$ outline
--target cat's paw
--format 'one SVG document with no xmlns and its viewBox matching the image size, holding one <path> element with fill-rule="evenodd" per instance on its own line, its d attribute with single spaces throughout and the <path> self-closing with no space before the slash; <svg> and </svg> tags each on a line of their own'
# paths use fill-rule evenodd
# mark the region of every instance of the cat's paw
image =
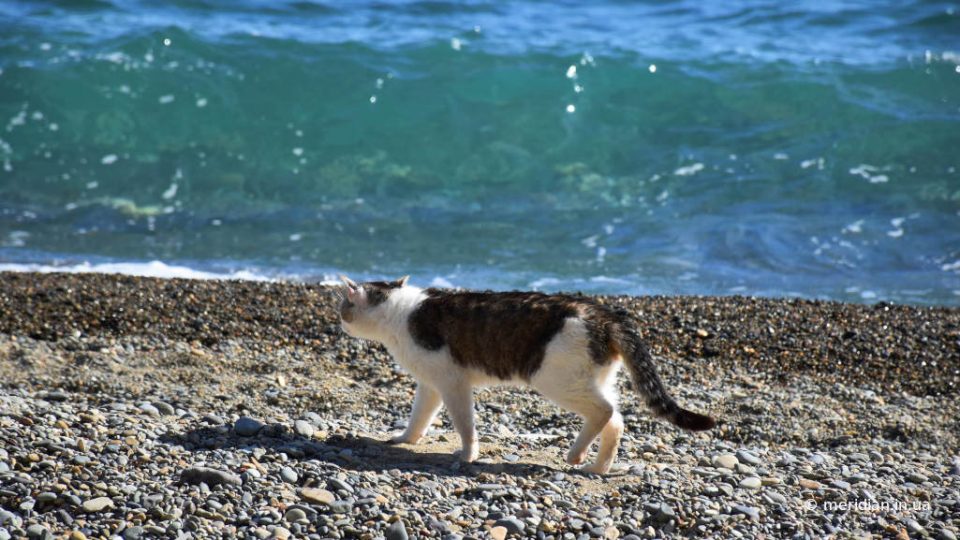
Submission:
<svg viewBox="0 0 960 540">
<path fill-rule="evenodd" d="M 578 465 L 582 463 L 585 459 L 587 453 L 585 450 L 580 452 L 575 452 L 572 448 L 568 453 L 566 458 L 566 462 L 571 465 Z"/>
<path fill-rule="evenodd" d="M 461 462 L 470 463 L 478 459 L 479 457 L 479 449 L 475 447 L 470 449 L 462 449 L 453 453 Z"/>
<path fill-rule="evenodd" d="M 581 467 L 580 471 L 590 474 L 606 475 L 610 469 L 610 465 L 606 464 L 598 463 L 592 463 Z"/>
<path fill-rule="evenodd" d="M 411 436 L 404 432 L 404 433 L 399 434 L 392 437 L 388 440 L 388 444 L 416 444 L 420 437 L 415 437 Z"/>
</svg>

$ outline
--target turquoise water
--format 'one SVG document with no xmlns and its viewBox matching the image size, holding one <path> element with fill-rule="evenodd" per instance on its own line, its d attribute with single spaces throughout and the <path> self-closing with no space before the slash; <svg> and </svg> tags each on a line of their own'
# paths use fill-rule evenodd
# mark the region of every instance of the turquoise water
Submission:
<svg viewBox="0 0 960 540">
<path fill-rule="evenodd" d="M 960 305 L 960 6 L 945 2 L 594 2 L 351 2 L 184 0 L 167 3 L 79 0 L 70 2 L 0 2 L 0 268 L 50 268 L 169 272 L 321 279 L 342 271 L 361 277 L 412 274 L 419 284 L 643 294 L 746 294 Z"/>
</svg>

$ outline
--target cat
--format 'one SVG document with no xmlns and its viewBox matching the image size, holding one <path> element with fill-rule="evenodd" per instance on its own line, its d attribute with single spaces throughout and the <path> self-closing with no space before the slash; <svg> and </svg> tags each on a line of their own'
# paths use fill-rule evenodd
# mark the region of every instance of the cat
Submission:
<svg viewBox="0 0 960 540">
<path fill-rule="evenodd" d="M 633 319 L 626 310 L 606 306 L 589 297 L 533 292 L 479 292 L 415 287 L 408 284 L 408 276 L 394 281 L 374 281 L 358 284 L 343 275 L 340 306 L 341 328 L 349 335 L 382 343 L 401 366 L 418 381 L 408 428 L 389 442 L 414 444 L 423 437 L 443 403 L 461 440 L 460 459 L 469 463 L 479 457 L 472 391 L 473 387 L 501 384 L 526 384 L 556 404 L 583 417 L 584 425 L 565 458 L 570 465 L 582 465 L 595 438 L 600 437 L 597 459 L 583 467 L 584 472 L 606 474 L 613 465 L 624 428 L 622 417 L 617 410 L 616 376 L 623 363 L 652 412 L 687 430 L 709 430 L 717 424 L 713 418 L 681 408 L 666 391 Z"/>
</svg>

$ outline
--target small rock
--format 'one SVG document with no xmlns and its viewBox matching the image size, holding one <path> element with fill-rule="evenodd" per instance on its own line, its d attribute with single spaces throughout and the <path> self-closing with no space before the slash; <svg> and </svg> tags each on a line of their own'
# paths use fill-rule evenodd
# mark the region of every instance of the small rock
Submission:
<svg viewBox="0 0 960 540">
<path fill-rule="evenodd" d="M 144 528 L 140 526 L 127 527 L 129 528 L 124 529 L 123 534 L 124 540 L 137 540 L 143 536 L 144 532 Z"/>
<path fill-rule="evenodd" d="M 736 456 L 740 462 L 746 463 L 750 465 L 757 466 L 762 465 L 762 460 L 758 457 L 751 453 L 745 450 L 740 450 L 736 452 Z"/>
<path fill-rule="evenodd" d="M 948 529 L 941 529 L 939 532 L 939 538 L 942 540 L 957 540 L 956 536 L 953 532 Z"/>
<path fill-rule="evenodd" d="M 405 526 L 402 520 L 397 520 L 390 524 L 385 531 L 385 536 L 386 540 L 408 540 L 408 534 L 405 528 Z"/>
<path fill-rule="evenodd" d="M 667 503 L 665 502 L 660 504 L 658 509 L 653 518 L 659 522 L 667 522 L 671 520 L 676 519 L 676 515 L 672 507 Z"/>
<path fill-rule="evenodd" d="M 100 497 L 92 499 L 83 502 L 82 507 L 86 512 L 93 513 L 102 511 L 107 508 L 112 508 L 114 505 L 113 501 L 107 497 Z"/>
<path fill-rule="evenodd" d="M 302 509 L 298 508 L 290 508 L 284 515 L 284 520 L 291 523 L 307 520 L 307 514 Z"/>
<path fill-rule="evenodd" d="M 301 497 L 311 503 L 327 505 L 328 506 L 335 501 L 335 497 L 333 493 L 325 489 L 309 488 L 303 488 L 300 493 Z"/>
<path fill-rule="evenodd" d="M 760 489 L 762 485 L 762 482 L 760 478 L 755 476 L 751 476 L 743 479 L 739 485 L 741 488 L 753 490 Z"/>
<path fill-rule="evenodd" d="M 138 409 L 142 412 L 151 416 L 160 416 L 160 411 L 152 403 L 145 402 L 138 405 Z"/>
<path fill-rule="evenodd" d="M 83 532 L 79 531 L 72 531 L 69 536 L 69 540 L 87 540 L 86 536 Z"/>
<path fill-rule="evenodd" d="M 929 534 L 923 526 L 918 522 L 912 518 L 908 518 L 905 522 L 906 526 L 912 533 L 923 536 L 929 536 Z"/>
<path fill-rule="evenodd" d="M 33 540 L 45 540 L 50 539 L 52 540 L 53 536 L 51 532 L 47 528 L 39 524 L 35 524 L 31 525 L 26 529 L 27 537 Z"/>
<path fill-rule="evenodd" d="M 927 477 L 919 473 L 911 472 L 906 475 L 906 479 L 911 482 L 918 484 L 929 481 Z"/>
<path fill-rule="evenodd" d="M 732 510 L 736 513 L 742 514 L 747 516 L 753 520 L 759 520 L 759 509 L 754 507 L 743 505 L 733 505 Z"/>
<path fill-rule="evenodd" d="M 496 526 L 490 529 L 490 533 L 491 537 L 495 540 L 504 540 L 508 532 L 505 526 Z"/>
<path fill-rule="evenodd" d="M 523 534 L 525 527 L 524 523 L 516 517 L 511 516 L 499 520 L 494 524 L 496 526 L 505 528 L 508 533 L 519 535 Z"/>
<path fill-rule="evenodd" d="M 842 490 L 849 490 L 851 486 L 851 483 L 841 480 L 833 480 L 830 482 L 830 486 Z"/>
<path fill-rule="evenodd" d="M 171 416 L 176 414 L 175 408 L 171 405 L 163 401 L 155 401 L 151 403 L 161 414 L 167 416 Z"/>
<path fill-rule="evenodd" d="M 196 484 L 205 483 L 211 487 L 222 484 L 239 486 L 242 485 L 242 479 L 237 475 L 228 472 L 206 467 L 192 467 L 181 471 L 181 481 L 188 484 Z"/>
<path fill-rule="evenodd" d="M 263 423 L 250 417 L 242 416 L 234 423 L 234 432 L 240 436 L 249 437 L 257 435 L 264 427 Z"/>
<path fill-rule="evenodd" d="M 286 466 L 281 468 L 280 473 L 281 479 L 286 482 L 292 484 L 296 484 L 299 478 L 297 473 L 291 468 Z"/>
<path fill-rule="evenodd" d="M 739 462 L 738 458 L 733 454 L 726 453 L 716 456 L 712 459 L 712 463 L 714 467 L 720 467 L 732 470 L 736 468 L 736 467 Z"/>
<path fill-rule="evenodd" d="M 315 432 L 315 427 L 308 422 L 304 420 L 296 420 L 294 423 L 294 431 L 298 434 L 306 438 L 312 438 Z"/>
<path fill-rule="evenodd" d="M 799 486 L 804 489 L 812 489 L 814 490 L 819 489 L 823 486 L 819 482 L 805 478 L 800 478 L 798 481 Z"/>
</svg>

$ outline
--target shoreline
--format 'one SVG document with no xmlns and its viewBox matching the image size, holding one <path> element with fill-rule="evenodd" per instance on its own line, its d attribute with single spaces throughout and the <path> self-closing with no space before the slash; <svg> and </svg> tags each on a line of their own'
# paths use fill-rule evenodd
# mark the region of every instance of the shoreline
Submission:
<svg viewBox="0 0 960 540">
<path fill-rule="evenodd" d="M 685 406 L 720 417 L 722 426 L 704 434 L 688 434 L 651 417 L 621 376 L 621 406 L 627 426 L 615 473 L 606 477 L 583 475 L 561 461 L 581 421 L 524 389 L 485 389 L 476 393 L 482 460 L 461 465 L 450 454 L 459 444 L 445 414 L 418 445 L 389 446 L 379 442 L 404 425 L 415 384 L 378 346 L 345 337 L 339 330 L 329 288 L 311 284 L 153 279 L 111 275 L 1 273 L 0 282 L 0 536 L 142 537 L 349 538 L 486 538 L 493 537 L 620 538 L 829 535 L 956 538 L 960 531 L 960 407 L 953 384 L 960 365 L 960 309 L 726 297 L 602 297 L 637 314 L 667 386 Z"/>
<path fill-rule="evenodd" d="M 792 374 L 805 374 L 831 382 L 861 384 L 877 390 L 900 390 L 919 395 L 952 394 L 960 391 L 960 308 L 886 304 L 863 305 L 830 301 L 729 296 L 714 297 L 672 296 L 635 297 L 625 296 L 598 296 L 602 302 L 627 307 L 638 319 L 654 355 L 670 360 L 695 359 L 706 368 L 744 369 L 752 375 L 775 379 Z M 252 337 L 279 345 L 328 346 L 332 340 L 342 338 L 329 285 L 288 282 L 228 281 L 154 278 L 111 274 L 76 274 L 0 272 L 0 332 L 54 341 L 77 333 L 92 337 L 144 335 L 213 344 L 225 339 Z"/>
</svg>

